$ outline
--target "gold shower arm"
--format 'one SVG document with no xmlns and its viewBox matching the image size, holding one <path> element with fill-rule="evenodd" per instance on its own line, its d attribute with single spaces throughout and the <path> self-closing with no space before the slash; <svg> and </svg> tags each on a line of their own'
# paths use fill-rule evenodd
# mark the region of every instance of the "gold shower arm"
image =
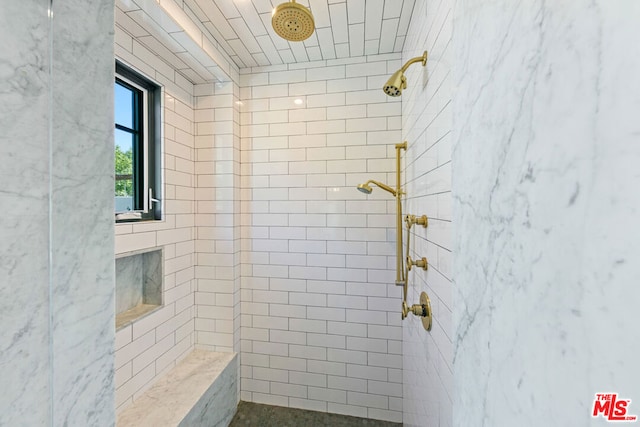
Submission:
<svg viewBox="0 0 640 427">
<path fill-rule="evenodd" d="M 401 70 L 403 73 L 407 70 L 409 66 L 417 62 L 422 62 L 422 66 L 426 66 L 427 58 L 427 51 L 424 51 L 423 55 L 422 56 L 413 58 L 408 61 L 402 66 Z"/>
<path fill-rule="evenodd" d="M 389 186 L 381 182 L 374 180 L 369 180 L 363 185 L 365 186 L 369 184 L 373 184 L 389 192 L 395 197 L 396 195 L 396 190 L 395 190 Z"/>
</svg>

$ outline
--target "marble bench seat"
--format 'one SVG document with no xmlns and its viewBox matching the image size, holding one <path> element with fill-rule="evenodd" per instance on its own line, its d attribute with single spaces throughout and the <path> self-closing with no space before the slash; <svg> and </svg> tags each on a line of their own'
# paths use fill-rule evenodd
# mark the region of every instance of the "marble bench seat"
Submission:
<svg viewBox="0 0 640 427">
<path fill-rule="evenodd" d="M 138 399 L 118 415 L 116 427 L 209 427 L 218 426 L 227 427 L 234 415 L 237 407 L 237 372 L 238 362 L 236 353 L 224 353 L 194 350 L 152 386 Z"/>
</svg>

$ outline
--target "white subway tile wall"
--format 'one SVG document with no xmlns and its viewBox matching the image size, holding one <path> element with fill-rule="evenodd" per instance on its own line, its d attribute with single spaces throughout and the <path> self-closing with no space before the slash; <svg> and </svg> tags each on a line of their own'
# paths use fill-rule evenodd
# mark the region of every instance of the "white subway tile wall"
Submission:
<svg viewBox="0 0 640 427">
<path fill-rule="evenodd" d="M 163 86 L 162 109 L 163 173 L 164 177 L 163 198 L 164 207 L 163 220 L 136 224 L 129 223 L 116 225 L 115 254 L 160 247 L 164 249 L 163 307 L 140 320 L 123 328 L 116 332 L 115 377 L 117 410 L 121 411 L 178 361 L 192 350 L 195 342 L 194 335 L 194 261 L 195 257 L 194 238 L 196 232 L 194 218 L 194 166 L 195 154 L 193 98 L 193 86 L 170 65 L 154 53 L 148 50 L 119 25 L 117 24 L 115 52 L 117 58 Z"/>
<path fill-rule="evenodd" d="M 429 219 L 429 228 L 413 227 L 411 233 L 411 257 L 416 258 L 427 257 L 429 270 L 413 269 L 409 275 L 408 304 L 418 303 L 420 292 L 426 291 L 430 297 L 434 318 L 431 333 L 426 332 L 418 318 L 411 315 L 405 320 L 403 330 L 403 419 L 406 426 L 452 425 L 452 345 L 451 204 L 451 53 L 450 47 L 452 16 L 452 2 L 448 0 L 416 2 L 402 55 L 403 61 L 421 55 L 424 50 L 428 50 L 429 56 L 426 69 L 414 64 L 407 72 L 408 88 L 402 93 L 402 134 L 408 145 L 404 166 L 407 197 L 404 208 L 406 214 L 427 215 Z"/>
<path fill-rule="evenodd" d="M 196 304 L 195 325 L 197 347 L 206 350 L 230 352 L 239 351 L 240 333 L 240 140 L 239 87 L 235 82 L 199 84 L 194 87 L 197 126 L 195 134 L 196 159 L 195 164 L 195 218 L 196 232 L 195 238 L 196 266 L 195 276 L 197 281 L 195 300 Z"/>
<path fill-rule="evenodd" d="M 401 141 L 400 99 L 387 97 L 381 89 L 388 76 L 400 66 L 400 54 L 392 54 L 266 67 L 240 70 L 241 167 L 242 281 L 241 300 L 241 396 L 242 400 L 402 422 L 401 290 L 394 286 L 395 204 L 386 192 L 374 191 L 369 197 L 355 190 L 356 184 L 372 179 L 394 183 L 394 144 Z"/>
</svg>

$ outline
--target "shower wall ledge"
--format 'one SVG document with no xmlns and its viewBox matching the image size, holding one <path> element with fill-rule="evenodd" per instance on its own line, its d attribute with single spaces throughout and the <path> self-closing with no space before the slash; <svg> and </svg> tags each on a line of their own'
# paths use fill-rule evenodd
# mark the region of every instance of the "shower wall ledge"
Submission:
<svg viewBox="0 0 640 427">
<path fill-rule="evenodd" d="M 228 425 L 236 412 L 237 404 L 237 371 L 238 367 L 237 354 L 194 350 L 148 390 L 129 407 L 118 416 L 116 427 L 170 427 L 181 426 L 190 427 Z"/>
</svg>

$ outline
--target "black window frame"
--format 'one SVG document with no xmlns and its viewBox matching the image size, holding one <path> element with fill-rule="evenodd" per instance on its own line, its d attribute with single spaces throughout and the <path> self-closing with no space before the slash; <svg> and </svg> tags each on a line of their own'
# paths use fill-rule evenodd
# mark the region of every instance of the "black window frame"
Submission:
<svg viewBox="0 0 640 427">
<path fill-rule="evenodd" d="M 134 166 L 133 171 L 134 203 L 134 212 L 139 215 L 134 217 L 128 212 L 115 212 L 116 222 L 132 222 L 161 219 L 161 206 L 162 193 L 161 176 L 160 111 L 161 87 L 120 62 L 116 60 L 114 85 L 119 84 L 135 92 L 133 128 L 114 123 L 116 129 L 122 130 L 137 136 L 134 140 L 133 155 Z M 146 125 L 145 120 L 143 98 L 143 90 L 146 94 Z M 147 159 L 145 168 L 145 154 Z"/>
</svg>

